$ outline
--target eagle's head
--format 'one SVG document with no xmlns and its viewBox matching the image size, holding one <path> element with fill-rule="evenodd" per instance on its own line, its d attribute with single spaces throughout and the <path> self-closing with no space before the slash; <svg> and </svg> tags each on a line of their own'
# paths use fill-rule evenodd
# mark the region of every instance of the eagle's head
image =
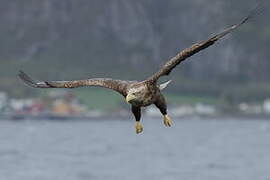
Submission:
<svg viewBox="0 0 270 180">
<path fill-rule="evenodd" d="M 147 98 L 148 94 L 147 96 L 148 93 L 149 95 L 147 87 L 143 85 L 139 86 L 137 86 L 130 88 L 126 97 L 126 101 L 131 104 L 134 105 L 140 105 L 145 103 L 143 102 L 149 98 Z"/>
</svg>

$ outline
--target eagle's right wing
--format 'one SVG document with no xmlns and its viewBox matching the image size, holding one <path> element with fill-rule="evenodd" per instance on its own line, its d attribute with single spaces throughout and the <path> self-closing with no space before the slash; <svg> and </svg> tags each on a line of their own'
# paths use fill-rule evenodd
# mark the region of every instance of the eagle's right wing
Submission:
<svg viewBox="0 0 270 180">
<path fill-rule="evenodd" d="M 127 92 L 127 86 L 131 83 L 133 82 L 129 81 L 116 80 L 108 78 L 96 78 L 84 80 L 64 81 L 42 81 L 34 80 L 21 70 L 18 75 L 26 84 L 32 87 L 37 88 L 75 88 L 85 86 L 95 86 L 107 88 L 114 90 L 118 92 L 124 96 L 126 96 Z"/>
</svg>

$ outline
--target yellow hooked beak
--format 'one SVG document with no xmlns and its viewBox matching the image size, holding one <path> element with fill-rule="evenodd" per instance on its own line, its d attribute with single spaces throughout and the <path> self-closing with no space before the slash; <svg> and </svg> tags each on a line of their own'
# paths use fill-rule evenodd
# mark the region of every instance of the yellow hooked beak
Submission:
<svg viewBox="0 0 270 180">
<path fill-rule="evenodd" d="M 131 94 L 128 94 L 126 97 L 126 102 L 128 103 L 136 98 L 137 97 Z"/>
</svg>

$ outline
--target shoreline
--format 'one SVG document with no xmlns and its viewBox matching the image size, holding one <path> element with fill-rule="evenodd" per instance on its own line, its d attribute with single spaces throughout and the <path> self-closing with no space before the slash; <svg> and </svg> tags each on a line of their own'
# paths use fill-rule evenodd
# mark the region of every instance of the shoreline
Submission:
<svg viewBox="0 0 270 180">
<path fill-rule="evenodd" d="M 3 120 L 11 120 L 15 121 L 24 120 L 41 120 L 62 121 L 73 120 L 71 121 L 78 120 L 94 120 L 105 119 L 103 120 L 110 119 L 117 119 L 121 120 L 126 119 L 131 119 L 133 118 L 132 114 L 128 115 L 128 114 L 124 115 L 116 114 L 92 115 L 68 115 L 46 114 L 35 115 L 27 114 L 23 114 L 10 113 L 6 114 L 0 114 L 0 119 Z M 174 116 L 170 117 L 174 119 L 193 120 L 226 120 L 230 119 L 245 120 L 250 120 L 254 119 L 263 120 L 270 120 L 270 114 L 247 114 L 237 113 L 233 113 L 231 114 L 227 114 L 205 115 L 200 115 L 196 114 L 192 115 Z M 145 114 L 144 113 L 143 118 L 149 119 L 162 118 L 162 116 L 153 116 Z"/>
</svg>

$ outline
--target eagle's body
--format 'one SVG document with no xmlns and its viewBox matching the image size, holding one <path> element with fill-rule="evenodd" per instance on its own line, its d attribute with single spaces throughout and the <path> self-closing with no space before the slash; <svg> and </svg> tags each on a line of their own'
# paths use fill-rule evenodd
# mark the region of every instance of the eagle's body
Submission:
<svg viewBox="0 0 270 180">
<path fill-rule="evenodd" d="M 140 122 L 141 114 L 141 107 L 145 107 L 153 104 L 159 109 L 162 114 L 164 118 L 164 122 L 165 126 L 171 126 L 172 122 L 167 113 L 167 107 L 164 96 L 162 95 L 161 90 L 165 88 L 169 82 L 159 85 L 157 83 L 160 77 L 164 76 L 169 75 L 172 70 L 179 64 L 186 59 L 202 50 L 207 48 L 215 43 L 216 41 L 235 30 L 243 24 L 253 17 L 256 11 L 252 11 L 245 19 L 238 24 L 232 26 L 226 29 L 222 32 L 209 38 L 208 40 L 197 43 L 186 49 L 182 51 L 174 57 L 167 62 L 160 70 L 150 77 L 145 80 L 140 82 L 136 81 L 130 81 L 116 80 L 108 78 L 98 78 L 85 80 L 65 81 L 37 81 L 32 79 L 27 75 L 24 72 L 20 71 L 19 76 L 25 83 L 33 87 L 38 88 L 74 88 L 84 86 L 96 86 L 108 88 L 114 90 L 123 95 L 127 102 L 131 104 L 131 108 L 136 120 L 136 132 L 141 134 L 142 130 L 142 126 Z"/>
<path fill-rule="evenodd" d="M 145 107 L 150 105 L 154 103 L 158 97 L 159 96 L 161 96 L 161 93 L 158 86 L 156 84 L 146 81 L 141 81 L 143 82 L 139 82 L 131 84 L 127 86 L 127 91 L 128 97 L 126 98 L 128 102 L 134 106 L 139 107 Z M 135 97 L 137 98 L 134 98 Z"/>
</svg>

